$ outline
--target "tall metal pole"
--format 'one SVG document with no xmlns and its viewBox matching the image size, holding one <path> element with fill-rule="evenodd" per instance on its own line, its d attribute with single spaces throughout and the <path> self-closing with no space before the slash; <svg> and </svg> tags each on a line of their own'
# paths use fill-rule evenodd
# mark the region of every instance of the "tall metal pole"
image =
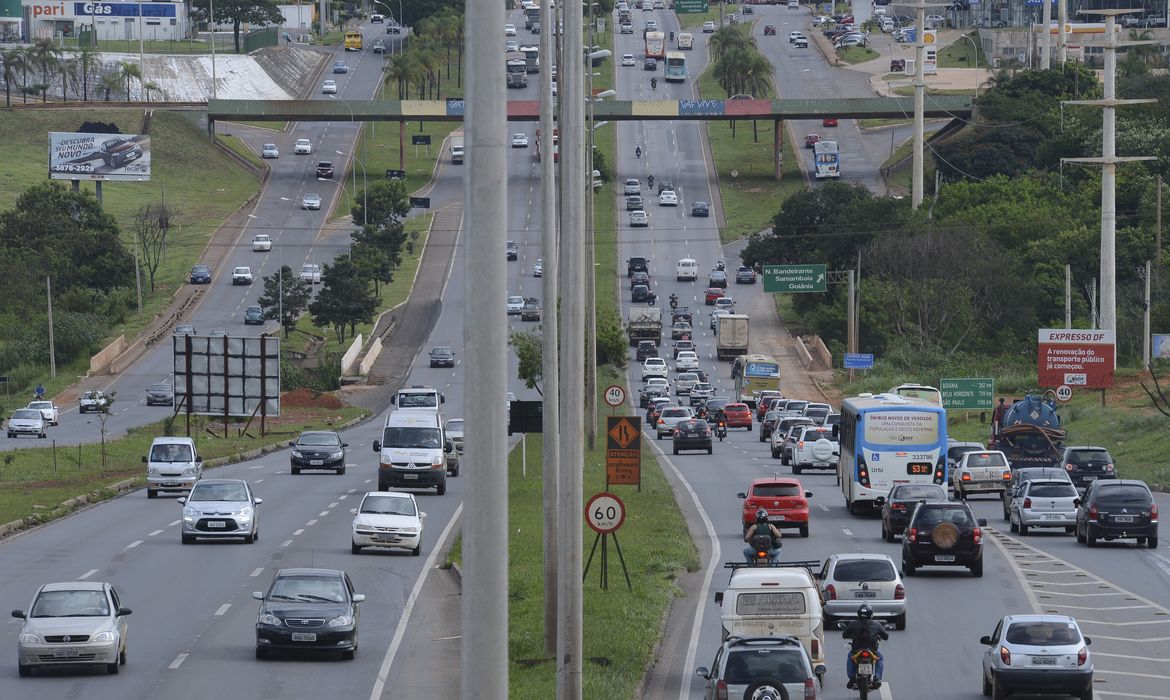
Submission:
<svg viewBox="0 0 1170 700">
<path fill-rule="evenodd" d="M 143 313 L 142 298 L 142 289 L 140 269 L 139 248 L 140 248 L 138 235 L 136 233 L 135 238 L 135 269 L 137 300 L 137 309 L 140 319 Z"/>
<path fill-rule="evenodd" d="M 920 4 L 916 8 L 916 25 L 917 29 L 915 47 L 914 116 L 914 132 L 912 154 L 912 208 L 917 209 L 923 202 L 924 172 L 924 106 L 925 72 L 924 62 L 925 50 L 924 38 L 925 24 L 925 6 Z"/>
<path fill-rule="evenodd" d="M 1042 34 L 1040 64 L 1041 69 L 1046 70 L 1051 69 L 1051 2 L 1048 0 L 1044 0 L 1042 12 Z M 1063 33 L 1063 26 L 1059 26 L 1058 31 Z"/>
<path fill-rule="evenodd" d="M 585 208 L 585 291 L 586 297 L 585 348 L 586 378 L 585 394 L 587 449 L 594 449 L 598 425 L 598 414 L 596 400 L 597 369 L 596 354 L 596 291 L 594 193 L 592 172 L 594 163 L 594 100 L 592 60 L 587 58 L 585 65 L 587 80 L 588 111 L 587 134 Z M 592 53 L 595 40 L 594 3 L 586 0 L 589 8 L 589 33 L 590 39 L 588 51 Z"/>
<path fill-rule="evenodd" d="M 1062 67 L 1067 61 L 1067 48 L 1068 46 L 1067 35 L 1065 31 L 1068 21 L 1068 9 L 1067 0 L 1058 0 L 1058 16 L 1059 30 L 1057 35 L 1059 62 Z"/>
<path fill-rule="evenodd" d="M 1151 360 L 1151 261 L 1147 260 L 1145 264 L 1144 273 L 1144 300 L 1143 323 L 1143 365 L 1149 368 Z"/>
<path fill-rule="evenodd" d="M 853 353 L 857 352 L 855 331 L 855 270 L 849 269 L 847 279 L 848 283 L 847 288 L 848 297 L 847 302 L 847 347 L 849 352 Z M 850 382 L 853 378 L 854 370 L 850 368 L 849 372 Z"/>
<path fill-rule="evenodd" d="M 139 65 L 140 71 L 144 69 L 144 41 L 142 7 L 142 0 L 138 0 L 137 8 L 138 14 L 138 31 L 140 48 L 139 53 Z M 127 99 L 129 99 L 129 95 L 127 95 Z"/>
<path fill-rule="evenodd" d="M 471 464 L 463 527 L 465 572 L 461 614 L 462 641 L 460 698 L 465 699 L 505 700 L 508 696 L 508 601 L 507 552 L 508 454 L 506 418 L 498 403 L 507 390 L 507 319 L 497 300 L 507 295 L 506 261 L 499 251 L 505 247 L 507 227 L 507 168 L 505 73 L 495 36 L 478 29 L 503 26 L 505 19 L 503 2 L 467 2 L 466 11 L 466 157 L 464 188 L 467 210 L 476 214 L 468 220 L 463 274 L 468 289 L 476 290 L 465 303 L 464 322 L 465 368 L 468 385 L 477 388 L 465 398 L 465 415 L 469 417 L 466 442 Z"/>
<path fill-rule="evenodd" d="M 583 14 L 580 4 L 570 3 L 563 8 L 563 61 L 559 67 L 559 97 L 562 113 L 560 145 L 564 197 L 562 201 L 562 263 L 564 271 L 562 298 L 564 314 L 562 386 L 563 448 L 560 470 L 562 480 L 558 552 L 562 558 L 558 570 L 561 587 L 558 603 L 557 697 L 561 700 L 580 700 L 582 695 L 583 651 L 582 614 L 582 494 L 584 414 L 585 293 L 584 272 L 585 154 Z M 476 24 L 481 28 L 500 26 L 501 22 Z M 497 52 L 493 60 L 500 64 Z"/>
<path fill-rule="evenodd" d="M 1163 190 L 1162 176 L 1159 174 L 1156 181 L 1156 218 L 1155 241 L 1155 260 L 1156 264 L 1161 265 L 1162 251 L 1162 188 Z"/>
<path fill-rule="evenodd" d="M 1065 268 L 1065 329 L 1072 329 L 1071 300 L 1071 265 L 1066 263 Z"/>
<path fill-rule="evenodd" d="M 552 148 L 553 138 L 552 66 L 556 63 L 553 48 L 552 34 L 556 19 L 550 1 L 541 5 L 539 52 L 544 58 L 539 75 L 541 152 L 542 250 L 543 255 L 542 292 L 544 307 L 542 345 L 542 373 L 544 381 L 543 431 L 543 485 L 544 537 L 543 548 L 544 608 L 544 649 L 547 656 L 555 656 L 557 645 L 558 557 L 557 553 L 559 460 L 560 441 L 559 424 L 559 375 L 558 338 L 559 246 L 556 203 L 556 171 Z"/>
<path fill-rule="evenodd" d="M 46 276 L 47 311 L 48 321 L 49 356 L 50 362 L 50 374 L 51 378 L 56 378 L 55 348 L 53 324 L 51 281 L 50 276 Z"/>
<path fill-rule="evenodd" d="M 217 87 L 216 58 L 215 49 L 216 45 L 215 26 L 214 0 L 209 0 L 209 31 L 211 47 L 211 60 L 212 76 L 211 95 L 212 99 L 217 99 Z M 322 34 L 324 34 L 324 0 L 322 0 Z"/>
</svg>

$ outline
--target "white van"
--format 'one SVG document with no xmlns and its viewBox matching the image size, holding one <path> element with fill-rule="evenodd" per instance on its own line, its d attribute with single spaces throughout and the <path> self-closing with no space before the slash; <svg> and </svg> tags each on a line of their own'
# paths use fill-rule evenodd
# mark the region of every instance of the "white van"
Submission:
<svg viewBox="0 0 1170 700">
<path fill-rule="evenodd" d="M 697 280 L 699 272 L 698 264 L 696 260 L 691 258 L 683 258 L 678 261 L 676 267 L 676 277 L 677 281 L 693 281 Z"/>
<path fill-rule="evenodd" d="M 815 563 L 806 562 L 802 564 L 785 564 L 777 566 L 745 566 L 734 569 L 726 591 L 715 594 L 715 602 L 722 607 L 722 636 L 725 641 L 729 636 L 758 637 L 791 635 L 800 639 L 805 646 L 813 665 L 825 663 L 823 608 L 820 593 L 809 567 Z"/>
<path fill-rule="evenodd" d="M 142 462 L 147 465 L 147 496 L 151 499 L 156 498 L 160 491 L 189 491 L 202 476 L 203 465 L 193 439 L 189 437 L 161 437 L 153 439 L 148 456 L 142 456 Z"/>
<path fill-rule="evenodd" d="M 447 455 L 455 452 L 455 445 L 445 436 L 442 418 L 438 411 L 414 410 L 399 410 L 391 413 L 386 418 L 382 439 L 374 441 L 373 450 L 379 454 L 378 489 L 383 492 L 392 487 L 421 488 L 435 488 L 438 495 L 444 495 L 446 490 Z"/>
<path fill-rule="evenodd" d="M 680 50 L 693 50 L 693 34 L 688 32 L 680 32 L 677 36 L 677 48 Z"/>
<path fill-rule="evenodd" d="M 432 387 L 421 385 L 410 385 L 399 390 L 392 399 L 392 404 L 396 405 L 399 410 L 424 410 L 439 413 L 440 405 L 445 402 L 445 397 L 439 391 Z"/>
</svg>

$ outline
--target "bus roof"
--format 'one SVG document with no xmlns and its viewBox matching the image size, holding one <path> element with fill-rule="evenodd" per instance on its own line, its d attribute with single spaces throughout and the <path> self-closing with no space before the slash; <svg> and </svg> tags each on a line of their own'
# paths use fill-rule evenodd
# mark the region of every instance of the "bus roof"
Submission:
<svg viewBox="0 0 1170 700">
<path fill-rule="evenodd" d="M 942 406 L 933 402 L 916 398 L 904 397 L 889 393 L 864 394 L 854 397 L 846 398 L 842 403 L 842 411 L 847 407 L 853 410 L 862 412 L 875 409 L 885 409 L 897 407 L 916 408 L 939 412 L 945 412 Z"/>
<path fill-rule="evenodd" d="M 837 141 L 830 141 L 822 140 L 814 144 L 814 152 L 836 152 L 839 151 Z"/>
<path fill-rule="evenodd" d="M 772 356 L 758 353 L 749 353 L 740 357 L 744 363 L 751 362 L 770 362 L 775 363 L 777 362 Z M 729 314 L 726 316 L 730 316 L 733 314 Z"/>
</svg>

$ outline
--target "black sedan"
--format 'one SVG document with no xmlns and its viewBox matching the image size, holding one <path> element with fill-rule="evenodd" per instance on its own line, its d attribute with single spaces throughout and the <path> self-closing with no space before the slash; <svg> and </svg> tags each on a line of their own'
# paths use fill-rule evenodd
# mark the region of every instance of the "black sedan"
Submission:
<svg viewBox="0 0 1170 700">
<path fill-rule="evenodd" d="M 331 431 L 306 431 L 301 434 L 296 441 L 288 443 L 292 449 L 290 456 L 291 474 L 298 475 L 302 469 L 325 470 L 332 470 L 339 474 L 345 474 L 346 462 L 346 448 L 349 444 L 342 442 L 338 433 Z"/>
<path fill-rule="evenodd" d="M 692 419 L 679 422 L 676 426 L 673 433 L 673 452 L 676 456 L 683 450 L 706 450 L 707 454 L 712 454 L 713 450 L 712 435 L 711 429 L 706 420 Z"/>
<path fill-rule="evenodd" d="M 262 307 L 254 305 L 246 308 L 244 312 L 244 325 L 264 325 L 264 315 Z"/>
<path fill-rule="evenodd" d="M 882 534 L 884 541 L 891 542 L 904 532 L 914 507 L 921 501 L 932 502 L 944 502 L 948 500 L 945 486 L 934 484 L 900 484 L 894 486 L 887 496 L 876 499 L 875 503 L 881 507 Z"/>
<path fill-rule="evenodd" d="M 174 394 L 171 385 L 164 383 L 156 383 L 147 387 L 146 392 L 146 405 L 165 405 L 170 406 L 174 404 Z"/>
<path fill-rule="evenodd" d="M 455 367 L 455 352 L 450 346 L 437 346 L 432 349 L 429 354 L 429 365 L 431 368 L 440 367 Z"/>
<path fill-rule="evenodd" d="M 651 58 L 647 58 L 644 62 L 644 70 L 649 71 L 656 71 L 658 66 L 656 59 Z"/>
<path fill-rule="evenodd" d="M 282 569 L 277 572 L 267 592 L 253 591 L 253 597 L 261 601 L 256 624 L 256 659 L 266 659 L 271 650 L 314 651 L 339 651 L 344 660 L 354 659 L 358 641 L 359 604 L 365 600 L 365 596 L 354 592 L 353 584 L 347 574 L 340 570 L 306 569 Z"/>
<path fill-rule="evenodd" d="M 774 428 L 782 416 L 782 411 L 771 410 L 765 413 L 765 414 L 759 425 L 759 441 L 764 442 L 769 439 Z"/>
<path fill-rule="evenodd" d="M 701 201 L 696 201 L 692 203 L 691 212 L 691 217 L 709 217 L 709 207 L 708 203 Z"/>
</svg>

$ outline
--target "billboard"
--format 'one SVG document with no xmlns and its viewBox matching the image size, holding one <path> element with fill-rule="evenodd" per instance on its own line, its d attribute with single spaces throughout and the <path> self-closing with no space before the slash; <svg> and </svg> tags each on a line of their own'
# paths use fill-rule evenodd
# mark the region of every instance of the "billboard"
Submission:
<svg viewBox="0 0 1170 700">
<path fill-rule="evenodd" d="M 280 337 L 240 337 L 175 335 L 173 339 L 173 359 L 175 406 L 177 412 L 206 415 L 247 417 L 255 415 L 278 416 L 280 412 Z"/>
<path fill-rule="evenodd" d="M 1170 335 L 1156 334 L 1152 336 L 1152 357 L 1155 359 L 1170 359 Z"/>
<path fill-rule="evenodd" d="M 151 165 L 150 138 L 144 135 L 58 132 L 49 132 L 49 175 L 51 179 L 64 180 L 141 181 L 149 181 Z"/>
<path fill-rule="evenodd" d="M 1115 363 L 1115 333 L 1110 330 L 1092 329 L 1040 329 L 1038 349 L 1038 376 L 1040 387 L 1055 387 L 1064 386 L 1090 388 L 1108 388 L 1112 386 Z"/>
</svg>

